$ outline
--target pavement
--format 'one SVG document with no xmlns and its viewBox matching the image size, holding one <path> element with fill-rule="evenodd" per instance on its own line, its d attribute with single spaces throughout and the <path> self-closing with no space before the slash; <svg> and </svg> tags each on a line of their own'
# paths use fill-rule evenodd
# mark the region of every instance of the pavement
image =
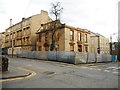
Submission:
<svg viewBox="0 0 120 90">
<path fill-rule="evenodd" d="M 25 77 L 30 75 L 32 74 L 28 71 L 23 70 L 19 68 L 14 69 L 16 68 L 15 67 L 9 66 L 8 71 L 2 72 L 0 72 L 1 75 L 2 73 L 2 77 L 0 77 L 0 79 L 8 79 L 12 78 Z"/>
</svg>

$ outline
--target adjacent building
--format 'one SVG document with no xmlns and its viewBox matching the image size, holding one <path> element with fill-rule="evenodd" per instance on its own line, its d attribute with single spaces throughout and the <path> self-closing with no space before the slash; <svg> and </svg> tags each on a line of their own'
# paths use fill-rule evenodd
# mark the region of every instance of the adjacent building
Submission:
<svg viewBox="0 0 120 90">
<path fill-rule="evenodd" d="M 16 25 L 12 25 L 12 18 L 10 21 L 10 27 L 6 29 L 5 34 L 5 42 L 4 44 L 8 51 L 8 54 L 16 54 L 16 52 L 25 51 L 32 51 L 36 50 L 36 32 L 41 26 L 39 25 L 44 24 L 46 24 L 44 23 L 50 22 L 52 21 L 50 17 L 49 17 L 47 12 L 42 10 L 41 9 L 41 13 L 36 15 L 34 15 L 30 17 L 26 18 L 22 18 L 22 22 L 21 20 L 20 22 L 15 24 Z"/>
<path fill-rule="evenodd" d="M 90 52 L 95 53 L 105 54 L 109 54 L 110 52 L 110 50 L 109 39 L 105 37 L 104 36 L 97 33 L 95 33 L 91 32 L 90 39 L 91 43 L 90 48 L 91 49 Z"/>
<path fill-rule="evenodd" d="M 85 52 L 89 52 L 90 50 L 90 33 L 89 31 L 85 29 L 77 28 L 70 26 L 69 26 L 65 24 L 61 24 L 59 20 L 55 21 L 54 21 L 44 24 L 42 24 L 40 28 L 37 32 L 36 34 L 37 34 L 36 50 L 39 51 L 49 51 L 50 49 L 50 47 L 52 43 L 52 39 L 51 39 L 53 34 L 52 33 L 54 32 L 54 40 L 55 46 L 54 50 L 63 51 L 70 51 Z M 53 31 L 55 30 L 55 32 Z M 57 26 L 54 26 L 55 25 Z"/>
</svg>

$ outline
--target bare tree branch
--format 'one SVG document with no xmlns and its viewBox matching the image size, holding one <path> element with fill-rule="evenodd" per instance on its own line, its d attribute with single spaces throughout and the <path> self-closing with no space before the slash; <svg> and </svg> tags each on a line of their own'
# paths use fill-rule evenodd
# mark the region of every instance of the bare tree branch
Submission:
<svg viewBox="0 0 120 90">
<path fill-rule="evenodd" d="M 60 2 L 56 2 L 55 4 L 53 3 L 51 3 L 51 7 L 52 5 L 50 12 L 52 14 L 56 17 L 55 18 L 54 28 L 52 32 L 52 40 L 50 50 L 54 50 L 55 46 L 55 40 L 54 36 L 56 29 L 56 21 L 58 20 L 58 16 L 59 18 L 61 14 L 63 9 L 60 4 Z"/>
</svg>

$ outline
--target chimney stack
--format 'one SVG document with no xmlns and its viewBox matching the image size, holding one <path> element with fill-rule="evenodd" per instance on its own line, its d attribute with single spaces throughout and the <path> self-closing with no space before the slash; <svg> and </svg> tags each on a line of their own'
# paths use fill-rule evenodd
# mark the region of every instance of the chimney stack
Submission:
<svg viewBox="0 0 120 90">
<path fill-rule="evenodd" d="M 25 16 L 24 18 L 23 16 L 22 21 L 25 20 Z"/>
<path fill-rule="evenodd" d="M 10 19 L 10 26 L 12 26 L 12 19 Z"/>
</svg>

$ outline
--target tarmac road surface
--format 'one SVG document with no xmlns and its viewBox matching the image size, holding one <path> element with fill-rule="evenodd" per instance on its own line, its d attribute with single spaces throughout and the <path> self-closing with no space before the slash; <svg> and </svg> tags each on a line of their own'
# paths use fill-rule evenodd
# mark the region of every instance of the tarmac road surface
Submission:
<svg viewBox="0 0 120 90">
<path fill-rule="evenodd" d="M 82 64 L 76 65 L 63 63 L 59 62 L 47 61 L 38 60 L 22 58 L 9 58 L 10 60 L 9 65 L 13 67 L 14 67 L 15 71 L 17 69 L 22 69 L 23 71 L 28 70 L 26 71 L 30 73 L 34 73 L 35 74 L 27 78 L 23 77 L 22 79 L 11 80 L 2 82 L 2 88 L 118 88 L 118 79 L 119 75 L 118 70 L 120 70 L 120 68 L 118 65 L 119 62 L 113 63 L 106 63 L 88 64 Z M 18 71 L 19 73 L 19 70 Z"/>
</svg>

